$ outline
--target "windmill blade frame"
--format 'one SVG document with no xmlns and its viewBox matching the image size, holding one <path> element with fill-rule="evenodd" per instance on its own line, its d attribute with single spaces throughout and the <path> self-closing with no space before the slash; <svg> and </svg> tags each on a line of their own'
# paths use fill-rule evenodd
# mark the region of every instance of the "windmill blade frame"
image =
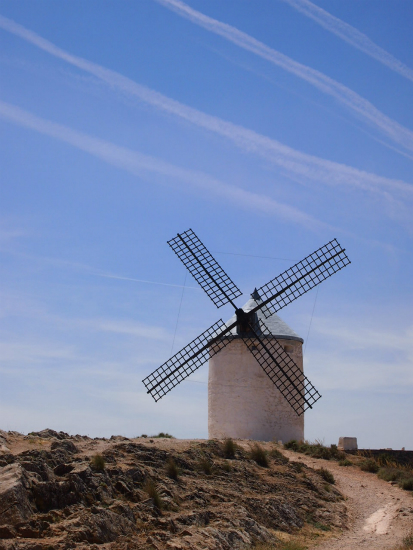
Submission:
<svg viewBox="0 0 413 550">
<path fill-rule="evenodd" d="M 211 357 L 217 353 L 226 346 L 229 342 L 221 339 L 221 337 L 232 329 L 234 325 L 228 327 L 221 319 L 215 323 L 150 374 L 143 381 L 148 393 L 157 401 L 170 391 L 206 362 Z"/>
<path fill-rule="evenodd" d="M 235 307 L 232 301 L 243 294 L 210 253 L 193 231 L 190 229 L 168 241 L 169 245 L 201 287 L 217 307 L 218 309 L 229 302 Z"/>
<path fill-rule="evenodd" d="M 243 341 L 258 363 L 299 417 L 309 408 L 312 408 L 315 403 L 321 398 L 321 395 L 287 352 L 283 348 L 275 337 L 268 338 L 267 334 L 271 334 L 261 318 L 260 322 L 261 328 L 257 322 L 248 324 L 252 335 L 243 337 Z"/>
<path fill-rule="evenodd" d="M 258 293 L 263 297 L 263 302 L 252 311 L 255 312 L 263 308 L 263 312 L 266 318 L 275 313 L 331 276 L 351 263 L 345 252 L 336 239 L 333 240 L 324 245 L 258 289 Z"/>
</svg>

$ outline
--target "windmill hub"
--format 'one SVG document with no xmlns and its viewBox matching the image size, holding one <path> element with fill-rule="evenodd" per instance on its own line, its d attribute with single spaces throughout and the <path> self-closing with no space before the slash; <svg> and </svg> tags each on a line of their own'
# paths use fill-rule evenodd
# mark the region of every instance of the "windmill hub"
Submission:
<svg viewBox="0 0 413 550">
<path fill-rule="evenodd" d="M 235 312 L 237 321 L 237 332 L 241 337 L 241 335 L 252 334 L 250 327 L 252 323 L 252 314 L 246 313 L 242 308 L 237 308 Z"/>
</svg>

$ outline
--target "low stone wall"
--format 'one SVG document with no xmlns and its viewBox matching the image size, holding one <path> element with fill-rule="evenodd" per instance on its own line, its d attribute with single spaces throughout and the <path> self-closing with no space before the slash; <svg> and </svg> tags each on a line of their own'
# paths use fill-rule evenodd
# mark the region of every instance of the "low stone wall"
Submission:
<svg viewBox="0 0 413 550">
<path fill-rule="evenodd" d="M 363 456 L 376 459 L 382 456 L 385 456 L 396 461 L 400 464 L 413 466 L 413 451 L 394 450 L 382 449 L 358 449 L 360 450 L 348 451 L 345 453 L 359 456 Z"/>
</svg>

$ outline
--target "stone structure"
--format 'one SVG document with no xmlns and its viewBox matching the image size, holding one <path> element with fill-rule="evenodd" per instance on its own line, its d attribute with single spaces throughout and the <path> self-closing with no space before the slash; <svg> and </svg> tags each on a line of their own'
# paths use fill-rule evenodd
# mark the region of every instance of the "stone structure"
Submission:
<svg viewBox="0 0 413 550">
<path fill-rule="evenodd" d="M 210 439 L 230 437 L 269 441 L 281 441 L 286 442 L 292 439 L 304 440 L 304 415 L 298 416 L 265 373 L 234 329 L 229 334 L 230 343 L 209 360 L 208 403 L 208 430 Z M 258 323 L 263 320 L 270 333 L 268 335 L 262 327 L 263 338 L 276 338 L 286 351 L 294 360 L 301 370 L 303 369 L 302 339 L 275 314 L 266 319 L 261 308 L 256 314 Z M 261 302 L 259 295 L 255 291 L 242 309 L 247 312 Z M 235 315 L 227 324 L 232 324 L 235 320 Z"/>
<path fill-rule="evenodd" d="M 356 450 L 358 449 L 357 442 L 357 438 L 355 437 L 339 437 L 338 448 L 338 449 L 346 451 L 351 450 Z"/>
</svg>

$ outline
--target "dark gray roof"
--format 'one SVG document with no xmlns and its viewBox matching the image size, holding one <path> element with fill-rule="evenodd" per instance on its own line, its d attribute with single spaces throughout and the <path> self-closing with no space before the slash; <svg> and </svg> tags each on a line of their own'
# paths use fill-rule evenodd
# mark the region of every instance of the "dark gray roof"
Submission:
<svg viewBox="0 0 413 550">
<path fill-rule="evenodd" d="M 255 314 L 263 335 L 268 334 L 278 338 L 300 341 L 302 343 L 305 341 L 287 325 L 277 314 L 273 313 L 267 318 L 263 312 L 266 306 L 265 306 Z M 255 306 L 263 302 L 262 301 L 257 291 L 255 289 L 250 298 L 242 308 L 246 312 L 251 311 Z M 235 322 L 236 318 L 235 314 L 226 324 L 227 326 Z M 236 327 L 234 327 L 229 334 L 236 336 Z"/>
</svg>

